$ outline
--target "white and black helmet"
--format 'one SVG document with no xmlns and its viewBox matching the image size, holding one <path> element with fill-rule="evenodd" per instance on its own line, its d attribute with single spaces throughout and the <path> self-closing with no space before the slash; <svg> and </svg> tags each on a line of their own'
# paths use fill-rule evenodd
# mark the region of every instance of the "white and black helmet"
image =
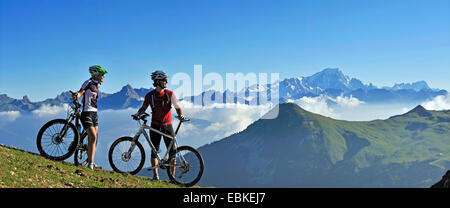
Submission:
<svg viewBox="0 0 450 208">
<path fill-rule="evenodd" d="M 163 71 L 158 70 L 156 71 L 151 74 L 151 78 L 153 81 L 158 80 L 163 80 L 168 78 L 168 75 Z"/>
</svg>

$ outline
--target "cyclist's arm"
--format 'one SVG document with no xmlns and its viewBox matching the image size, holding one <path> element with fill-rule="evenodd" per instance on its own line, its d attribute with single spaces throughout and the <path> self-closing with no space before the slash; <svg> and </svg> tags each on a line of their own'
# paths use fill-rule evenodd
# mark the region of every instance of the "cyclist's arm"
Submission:
<svg viewBox="0 0 450 208">
<path fill-rule="evenodd" d="M 76 98 L 78 98 L 82 95 L 84 95 L 82 94 L 86 91 L 82 89 L 79 90 L 81 91 L 79 91 L 75 94 Z"/>
<path fill-rule="evenodd" d="M 85 82 L 84 82 L 79 91 L 75 94 L 76 98 L 78 98 L 82 95 L 83 95 L 87 87 L 90 82 L 90 80 L 89 80 Z"/>
<path fill-rule="evenodd" d="M 183 112 L 181 108 L 175 108 L 177 113 L 179 116 L 184 114 L 183 113 Z"/>
<path fill-rule="evenodd" d="M 150 98 L 151 96 L 149 92 L 145 97 L 144 101 L 142 105 L 138 111 L 137 114 L 139 115 L 145 112 L 148 107 L 150 103 Z"/>
<path fill-rule="evenodd" d="M 183 113 L 183 112 L 174 93 L 172 93 L 172 98 L 171 98 L 173 105 L 174 106 L 176 111 L 179 116 L 184 114 Z"/>
</svg>

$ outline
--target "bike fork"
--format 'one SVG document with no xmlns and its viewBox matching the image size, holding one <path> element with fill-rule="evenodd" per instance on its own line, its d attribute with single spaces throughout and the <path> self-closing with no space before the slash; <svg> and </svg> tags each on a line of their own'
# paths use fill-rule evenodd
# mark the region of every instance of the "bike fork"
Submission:
<svg viewBox="0 0 450 208">
<path fill-rule="evenodd" d="M 67 131 L 69 128 L 69 122 L 70 124 L 73 120 L 73 118 L 71 117 L 66 120 L 67 122 L 67 123 L 59 133 L 60 139 L 62 140 L 66 135 Z"/>
<path fill-rule="evenodd" d="M 140 130 L 133 138 L 132 142 L 131 140 L 131 145 L 129 151 L 128 149 L 127 155 L 130 156 L 132 152 L 133 152 L 135 147 L 136 147 L 136 141 L 139 139 L 141 132 Z"/>
</svg>

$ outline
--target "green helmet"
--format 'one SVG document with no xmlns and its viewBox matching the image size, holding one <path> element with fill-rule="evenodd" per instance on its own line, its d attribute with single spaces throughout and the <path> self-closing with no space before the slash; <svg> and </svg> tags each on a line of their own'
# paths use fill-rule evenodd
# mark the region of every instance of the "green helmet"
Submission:
<svg viewBox="0 0 450 208">
<path fill-rule="evenodd" d="M 94 65 L 94 66 L 89 67 L 89 71 L 92 76 L 95 77 L 96 77 L 107 74 L 107 72 L 103 67 L 98 65 Z"/>
</svg>

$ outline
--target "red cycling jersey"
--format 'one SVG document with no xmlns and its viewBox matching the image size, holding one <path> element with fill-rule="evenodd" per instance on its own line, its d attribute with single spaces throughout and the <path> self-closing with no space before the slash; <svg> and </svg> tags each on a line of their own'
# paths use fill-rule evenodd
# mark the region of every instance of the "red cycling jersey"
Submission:
<svg viewBox="0 0 450 208">
<path fill-rule="evenodd" d="M 164 125 L 168 125 L 172 124 L 171 119 L 171 103 L 176 107 L 174 108 L 179 108 L 178 102 L 174 93 L 170 90 L 162 90 L 158 93 L 155 89 L 146 94 L 145 99 L 141 107 L 138 112 L 143 114 L 150 104 L 152 111 L 152 124 Z M 166 94 L 167 91 L 167 96 Z"/>
</svg>

